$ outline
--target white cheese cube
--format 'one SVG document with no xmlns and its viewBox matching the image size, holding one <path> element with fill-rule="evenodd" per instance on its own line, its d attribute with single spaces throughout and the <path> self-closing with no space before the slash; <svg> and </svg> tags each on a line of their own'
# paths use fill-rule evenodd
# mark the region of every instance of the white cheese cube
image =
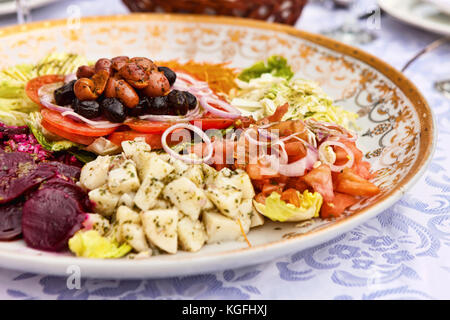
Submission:
<svg viewBox="0 0 450 320">
<path fill-rule="evenodd" d="M 83 225 L 86 229 L 90 229 L 98 231 L 100 235 L 104 235 L 110 230 L 111 226 L 109 220 L 103 217 L 102 215 L 93 213 L 89 213 L 88 215 L 87 213 L 87 218 L 83 223 Z"/>
<path fill-rule="evenodd" d="M 110 216 L 113 214 L 119 200 L 120 196 L 111 192 L 105 187 L 101 187 L 93 190 L 88 193 L 89 199 L 95 203 L 94 210 L 95 212 L 99 213 L 104 216 Z"/>
<path fill-rule="evenodd" d="M 162 250 L 173 254 L 177 252 L 178 244 L 177 230 L 178 216 L 178 211 L 174 209 L 159 209 L 155 210 L 145 211 L 141 213 L 141 218 L 145 234 L 149 242 Z"/>
<path fill-rule="evenodd" d="M 122 240 L 129 244 L 132 248 L 138 252 L 148 251 L 149 249 L 143 228 L 142 226 L 137 224 L 131 223 L 126 223 L 120 226 L 120 231 Z"/>
<path fill-rule="evenodd" d="M 207 243 L 214 243 L 226 241 L 238 240 L 242 239 L 242 234 L 238 222 L 229 218 L 228 218 L 217 212 L 209 212 L 211 211 L 203 213 L 203 222 L 205 226 L 208 238 Z"/>
<path fill-rule="evenodd" d="M 222 188 L 216 188 L 210 186 L 207 190 L 206 194 L 212 202 L 219 210 L 223 214 L 233 219 L 237 219 L 240 215 L 239 206 L 242 200 L 242 192 L 238 190 L 234 187 Z"/>
<path fill-rule="evenodd" d="M 169 199 L 172 204 L 177 207 L 180 211 L 188 216 L 193 220 L 197 220 L 199 216 L 201 211 L 207 204 L 208 200 L 203 190 L 197 187 L 192 181 L 185 177 L 181 177 L 169 183 L 164 189 L 163 194 L 166 199 Z"/>
<path fill-rule="evenodd" d="M 264 225 L 265 221 L 264 216 L 258 212 L 258 211 L 254 209 L 251 218 L 251 223 L 250 228 L 258 227 L 259 226 Z"/>
<path fill-rule="evenodd" d="M 127 158 L 133 159 L 136 163 L 134 156 L 141 152 L 149 152 L 151 151 L 151 147 L 145 141 L 145 139 L 136 138 L 135 140 L 131 141 L 123 141 L 121 144 L 123 151 Z"/>
<path fill-rule="evenodd" d="M 151 178 L 155 178 L 159 180 L 163 180 L 167 176 L 174 171 L 174 167 L 168 163 L 164 161 L 155 153 L 150 153 L 147 159 L 145 164 L 141 164 L 141 173 L 143 178 L 150 176 Z"/>
<path fill-rule="evenodd" d="M 164 188 L 164 184 L 160 181 L 154 178 L 151 178 L 149 174 L 144 180 L 138 190 L 134 199 L 134 203 L 142 210 L 148 210 L 152 208 L 156 205 L 158 198 L 160 194 Z"/>
<path fill-rule="evenodd" d="M 88 163 L 82 168 L 80 178 L 80 182 L 83 187 L 89 190 L 92 190 L 100 187 L 106 183 L 108 178 L 109 166 L 110 166 L 111 158 L 108 156 L 98 156 L 95 160 Z"/>
<path fill-rule="evenodd" d="M 133 192 L 138 189 L 140 184 L 135 165 L 132 160 L 126 160 L 121 166 L 117 168 L 110 171 L 108 177 L 108 187 L 111 192 L 116 193 L 122 193 Z"/>
<path fill-rule="evenodd" d="M 125 193 L 121 195 L 118 204 L 118 206 L 122 206 L 123 205 L 132 208 L 134 205 L 134 198 L 136 194 L 137 193 L 131 192 L 129 193 Z"/>
<path fill-rule="evenodd" d="M 243 199 L 253 199 L 255 195 L 254 189 L 250 179 L 247 173 L 243 170 L 239 170 L 233 171 L 227 168 L 223 168 L 217 175 L 212 184 L 218 188 L 230 188 L 231 185 L 243 193 L 242 194 Z"/>
<path fill-rule="evenodd" d="M 245 233 L 248 233 L 250 229 L 251 223 L 251 219 L 254 210 L 253 207 L 252 199 L 244 199 L 241 203 L 239 207 L 240 214 L 240 218 L 239 218 L 242 224 Z"/>
<path fill-rule="evenodd" d="M 126 206 L 121 206 L 117 209 L 116 216 L 116 221 L 121 225 L 128 223 L 136 224 L 140 224 L 141 223 L 139 214 L 133 210 Z"/>
<path fill-rule="evenodd" d="M 182 249 L 186 251 L 196 252 L 202 248 L 207 238 L 206 232 L 203 223 L 198 220 L 194 221 L 187 217 L 183 217 L 178 223 L 177 229 L 179 244 Z"/>
</svg>

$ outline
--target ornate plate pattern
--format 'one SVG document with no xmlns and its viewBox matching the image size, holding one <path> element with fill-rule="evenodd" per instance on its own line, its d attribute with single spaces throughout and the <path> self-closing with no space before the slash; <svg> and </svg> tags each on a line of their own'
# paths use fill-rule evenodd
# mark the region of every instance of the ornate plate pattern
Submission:
<svg viewBox="0 0 450 320">
<path fill-rule="evenodd" d="M 21 242 L 0 243 L 0 265 L 36 272 L 64 274 L 68 265 L 80 265 L 85 276 L 108 277 L 159 277 L 195 273 L 251 264 L 269 260 L 292 251 L 310 247 L 331 239 L 354 227 L 390 206 L 414 183 L 423 172 L 431 157 L 435 142 L 434 126 L 432 114 L 425 100 L 412 83 L 400 73 L 375 57 L 356 49 L 321 36 L 307 33 L 285 26 L 237 19 L 188 16 L 136 14 L 125 16 L 99 17 L 82 19 L 79 25 L 62 20 L 1 29 L 0 68 L 22 62 L 32 62 L 53 51 L 69 51 L 83 54 L 93 59 L 103 56 L 132 55 L 137 56 L 149 56 L 161 61 L 171 59 L 219 62 L 228 61 L 232 67 L 242 68 L 274 54 L 281 54 L 291 62 L 295 71 L 305 78 L 315 80 L 342 106 L 359 114 L 360 139 L 358 143 L 378 174 L 375 181 L 382 189 L 382 193 L 376 197 L 364 200 L 352 207 L 351 215 L 337 221 L 327 222 L 318 221 L 300 227 L 293 224 L 269 224 L 250 233 L 251 249 L 243 243 L 230 243 L 208 246 L 196 254 L 181 253 L 175 256 L 162 256 L 143 261 L 95 261 L 39 252 L 26 248 Z"/>
</svg>

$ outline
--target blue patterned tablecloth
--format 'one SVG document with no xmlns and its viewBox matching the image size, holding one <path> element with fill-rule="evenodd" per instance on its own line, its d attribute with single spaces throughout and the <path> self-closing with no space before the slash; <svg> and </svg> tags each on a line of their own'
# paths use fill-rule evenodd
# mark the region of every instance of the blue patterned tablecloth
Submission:
<svg viewBox="0 0 450 320">
<path fill-rule="evenodd" d="M 128 281 L 110 280 L 82 280 L 80 290 L 67 289 L 66 278 L 17 272 L 8 270 L 0 270 L 0 298 L 7 299 L 218 299 L 450 299 L 450 101 L 433 88 L 434 81 L 450 78 L 450 46 L 447 45 L 423 57 L 411 66 L 406 73 L 426 97 L 436 116 L 439 137 L 436 152 L 429 168 L 417 184 L 396 204 L 375 218 L 347 233 L 319 246 L 255 267 L 187 277 L 181 277 L 159 280 Z M 376 41 L 361 47 L 400 69 L 411 56 L 440 36 L 404 25 L 387 16 L 381 18 L 381 29 L 375 31 L 378 37 Z M 83 15 L 125 13 L 126 9 L 118 0 L 68 1 L 32 12 L 35 20 L 66 17 L 70 14 L 69 5 L 78 5 Z M 317 32 L 340 24 L 351 16 L 347 10 L 332 11 L 318 4 L 309 4 L 296 27 L 307 30 Z M 365 12 L 373 6 L 374 1 L 360 1 L 353 11 Z M 15 17 L 0 17 L 0 26 L 15 23 Z"/>
</svg>

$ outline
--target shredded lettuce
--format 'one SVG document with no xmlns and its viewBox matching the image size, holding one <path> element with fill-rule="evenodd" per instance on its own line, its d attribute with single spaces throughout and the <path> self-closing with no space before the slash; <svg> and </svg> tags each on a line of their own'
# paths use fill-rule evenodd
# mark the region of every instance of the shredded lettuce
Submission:
<svg viewBox="0 0 450 320">
<path fill-rule="evenodd" d="M 67 150 L 76 147 L 80 147 L 82 146 L 68 140 L 61 140 L 51 141 L 44 135 L 42 126 L 40 125 L 42 118 L 40 112 L 34 112 L 30 113 L 26 123 L 30 130 L 32 132 L 36 139 L 43 148 L 49 151 L 55 152 Z"/>
<path fill-rule="evenodd" d="M 284 78 L 288 80 L 291 79 L 294 74 L 292 71 L 285 58 L 281 56 L 274 55 L 267 59 L 267 61 L 261 61 L 256 63 L 250 67 L 243 70 L 238 78 L 243 81 L 248 82 L 252 79 L 259 78 L 263 74 L 271 74 L 276 77 Z"/>
<path fill-rule="evenodd" d="M 132 247 L 127 244 L 121 244 L 121 245 L 116 242 L 105 237 L 101 236 L 99 232 L 94 230 L 85 231 L 81 230 L 76 233 L 69 241 L 69 250 L 79 257 L 92 258 L 119 258 L 124 256 L 131 251 Z"/>
<path fill-rule="evenodd" d="M 274 191 L 270 196 L 266 198 L 265 204 L 254 201 L 255 208 L 263 215 L 274 221 L 287 222 L 297 222 L 311 219 L 319 216 L 319 212 L 323 202 L 322 196 L 316 192 L 312 193 L 307 190 L 305 190 L 302 195 L 299 191 L 298 193 L 301 205 L 297 207 L 280 199 L 281 195 Z"/>
<path fill-rule="evenodd" d="M 74 54 L 58 53 L 51 53 L 36 64 L 22 64 L 6 68 L 0 71 L 0 120 L 8 125 L 24 125 L 29 112 L 39 111 L 39 106 L 28 98 L 25 92 L 25 87 L 27 82 L 32 79 L 39 76 L 49 74 L 59 74 L 63 75 L 76 72 L 77 68 L 81 65 L 89 63 L 83 56 Z"/>
<path fill-rule="evenodd" d="M 291 120 L 304 119 L 313 117 L 317 120 L 339 124 L 347 128 L 356 127 L 355 121 L 358 117 L 356 113 L 345 110 L 338 106 L 334 105 L 333 101 L 316 82 L 306 80 L 298 78 L 288 78 L 272 73 L 264 73 L 256 77 L 252 78 L 247 81 L 242 81 L 240 76 L 236 81 L 239 89 L 232 99 L 231 104 L 237 108 L 246 116 L 252 116 L 257 120 L 273 114 L 278 106 L 288 103 L 289 107 L 288 112 L 284 115 L 282 120 Z"/>
</svg>

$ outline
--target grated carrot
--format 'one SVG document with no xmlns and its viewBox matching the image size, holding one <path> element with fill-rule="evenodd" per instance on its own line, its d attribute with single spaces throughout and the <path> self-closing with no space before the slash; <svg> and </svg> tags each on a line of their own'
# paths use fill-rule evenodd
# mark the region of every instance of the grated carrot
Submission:
<svg viewBox="0 0 450 320">
<path fill-rule="evenodd" d="M 252 246 L 248 238 L 247 237 L 242 225 L 241 221 L 238 217 L 237 221 L 239 225 L 241 232 L 244 237 L 244 238 L 247 243 L 249 247 L 253 247 Z"/>
<path fill-rule="evenodd" d="M 176 60 L 169 60 L 171 61 L 157 62 L 158 65 L 167 67 L 175 71 L 185 72 L 193 76 L 199 80 L 207 82 L 212 90 L 217 93 L 221 93 L 228 94 L 232 89 L 237 88 L 235 81 L 239 71 L 228 66 L 229 63 L 213 63 L 189 61 L 185 63 L 181 63 Z"/>
</svg>

